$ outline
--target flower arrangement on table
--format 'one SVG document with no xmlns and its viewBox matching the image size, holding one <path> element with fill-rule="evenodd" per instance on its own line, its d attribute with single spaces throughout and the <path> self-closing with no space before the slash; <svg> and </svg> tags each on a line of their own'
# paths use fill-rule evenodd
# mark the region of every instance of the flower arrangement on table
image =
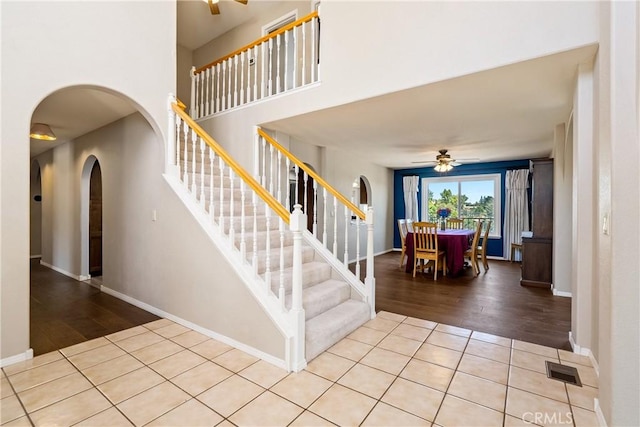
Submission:
<svg viewBox="0 0 640 427">
<path fill-rule="evenodd" d="M 437 211 L 437 215 L 441 218 L 443 219 L 449 217 L 451 214 L 451 209 L 447 207 L 443 207 L 445 208 L 439 208 Z"/>
<path fill-rule="evenodd" d="M 440 219 L 440 228 L 441 230 L 445 230 L 446 226 L 446 221 L 445 219 L 451 215 L 451 209 L 447 207 L 442 207 L 444 208 L 439 208 L 436 213 Z"/>
</svg>

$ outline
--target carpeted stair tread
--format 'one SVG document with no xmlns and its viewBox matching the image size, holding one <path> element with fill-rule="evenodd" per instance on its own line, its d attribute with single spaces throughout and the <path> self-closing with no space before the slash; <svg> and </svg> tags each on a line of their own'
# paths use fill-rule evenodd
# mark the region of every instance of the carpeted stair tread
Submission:
<svg viewBox="0 0 640 427">
<path fill-rule="evenodd" d="M 351 295 L 351 290 L 349 284 L 340 280 L 331 279 L 303 289 L 303 307 L 305 311 L 305 320 L 315 317 L 328 310 L 349 299 Z M 291 293 L 286 295 L 285 303 L 288 310 L 291 308 Z"/>
<path fill-rule="evenodd" d="M 316 284 L 330 279 L 331 275 L 331 266 L 325 262 L 319 261 L 314 261 L 302 264 L 302 287 L 306 288 Z M 292 267 L 288 267 L 283 270 L 284 285 L 285 293 L 290 293 L 292 286 Z M 272 272 L 271 289 L 277 296 L 280 283 L 280 271 Z M 264 274 L 260 275 L 264 278 Z"/>
<path fill-rule="evenodd" d="M 353 299 L 349 299 L 333 308 L 307 321 L 305 333 L 306 353 L 307 363 L 345 337 L 369 320 L 370 320 L 370 309 L 367 303 Z"/>
</svg>

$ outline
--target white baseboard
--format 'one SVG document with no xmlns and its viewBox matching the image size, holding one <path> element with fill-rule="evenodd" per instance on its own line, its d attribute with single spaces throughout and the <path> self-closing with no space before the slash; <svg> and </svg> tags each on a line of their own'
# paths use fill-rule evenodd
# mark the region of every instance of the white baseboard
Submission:
<svg viewBox="0 0 640 427">
<path fill-rule="evenodd" d="M 605 418 L 599 403 L 599 399 L 598 398 L 594 398 L 594 409 L 596 416 L 598 420 L 598 423 L 600 427 L 607 427 L 606 419 Z"/>
<path fill-rule="evenodd" d="M 374 257 L 385 254 L 396 250 L 394 249 L 387 249 L 373 254 Z M 360 262 L 361 261 L 365 261 L 367 257 L 366 255 L 359 257 Z M 349 264 L 356 262 L 356 258 L 353 258 L 348 261 Z"/>
<path fill-rule="evenodd" d="M 30 259 L 35 259 L 40 258 L 43 256 L 41 255 L 30 255 Z"/>
<path fill-rule="evenodd" d="M 8 357 L 0 360 L 0 368 L 2 368 L 13 364 L 32 359 L 33 357 L 33 349 L 30 348 L 24 352 L 24 353 Z"/>
<path fill-rule="evenodd" d="M 263 352 L 255 348 L 210 330 L 197 325 L 191 322 L 176 316 L 136 299 L 104 286 L 100 286 L 101 291 L 131 304 L 137 307 L 147 311 L 160 317 L 166 318 L 209 337 L 217 340 L 240 350 L 248 354 L 266 361 L 276 366 L 286 370 L 287 368 L 285 360 L 281 359 L 269 354 Z"/>
<path fill-rule="evenodd" d="M 45 262 L 41 260 L 40 264 L 53 270 L 66 276 L 74 279 L 78 281 L 83 281 L 88 280 L 92 277 L 89 275 L 76 275 L 65 270 Z"/>
<path fill-rule="evenodd" d="M 571 298 L 572 296 L 572 292 L 560 291 L 554 288 L 552 290 L 554 296 L 566 297 Z"/>
<path fill-rule="evenodd" d="M 576 343 L 571 331 L 569 331 L 569 340 L 574 353 L 577 354 L 588 357 L 595 371 L 597 376 L 599 377 L 599 365 L 591 349 L 584 347 L 580 346 Z"/>
</svg>

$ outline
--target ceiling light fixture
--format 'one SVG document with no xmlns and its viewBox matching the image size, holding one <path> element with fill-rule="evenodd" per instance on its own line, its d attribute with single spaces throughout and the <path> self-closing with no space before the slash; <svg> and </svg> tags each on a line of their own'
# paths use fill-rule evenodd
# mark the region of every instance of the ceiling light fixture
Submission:
<svg viewBox="0 0 640 427">
<path fill-rule="evenodd" d="M 34 123 L 31 128 L 30 133 L 30 137 L 36 139 L 40 140 L 53 141 L 57 139 L 55 135 L 49 125 L 40 123 Z"/>
<path fill-rule="evenodd" d="M 447 162 L 440 161 L 434 168 L 434 170 L 438 172 L 447 172 L 453 169 L 453 166 Z"/>
</svg>

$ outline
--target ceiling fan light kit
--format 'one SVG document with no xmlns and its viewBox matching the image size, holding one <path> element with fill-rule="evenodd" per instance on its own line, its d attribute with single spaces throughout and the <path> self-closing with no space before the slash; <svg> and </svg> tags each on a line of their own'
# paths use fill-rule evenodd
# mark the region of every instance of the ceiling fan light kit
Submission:
<svg viewBox="0 0 640 427">
<path fill-rule="evenodd" d="M 220 13 L 219 5 L 218 4 L 220 0 L 203 0 L 208 3 L 210 10 L 211 14 L 214 15 L 219 15 Z M 244 5 L 247 5 L 248 1 L 249 0 L 233 0 Z"/>
</svg>

